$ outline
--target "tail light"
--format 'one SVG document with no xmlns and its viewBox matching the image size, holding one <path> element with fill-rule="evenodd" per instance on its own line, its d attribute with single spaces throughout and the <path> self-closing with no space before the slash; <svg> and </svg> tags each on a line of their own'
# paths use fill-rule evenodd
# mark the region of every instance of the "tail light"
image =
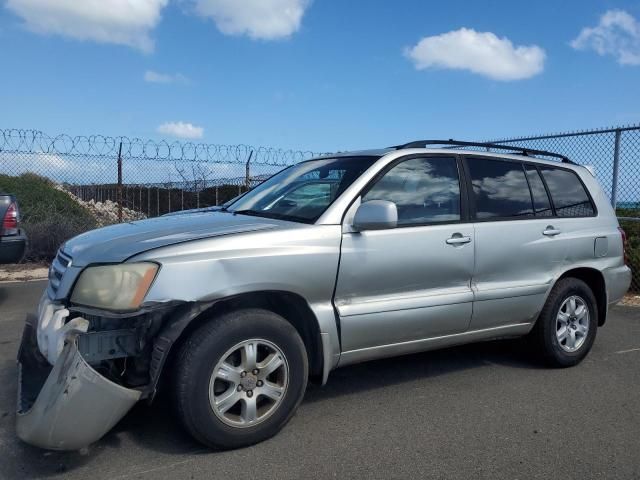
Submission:
<svg viewBox="0 0 640 480">
<path fill-rule="evenodd" d="M 623 249 L 623 253 L 625 265 L 629 266 L 630 264 L 628 255 L 628 251 L 627 246 L 628 248 L 627 238 L 626 234 L 622 227 L 618 227 L 619 230 L 621 235 Z"/>
<path fill-rule="evenodd" d="M 5 214 L 2 224 L 2 235 L 15 235 L 19 233 L 18 228 L 19 228 L 18 221 L 18 211 L 16 203 L 11 203 L 8 208 Z"/>
</svg>

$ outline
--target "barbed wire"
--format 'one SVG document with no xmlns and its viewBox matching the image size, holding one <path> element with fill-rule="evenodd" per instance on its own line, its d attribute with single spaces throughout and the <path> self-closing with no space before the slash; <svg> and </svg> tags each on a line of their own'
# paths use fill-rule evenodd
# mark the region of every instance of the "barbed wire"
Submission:
<svg viewBox="0 0 640 480">
<path fill-rule="evenodd" d="M 63 134 L 51 136 L 38 130 L 20 129 L 0 129 L 0 152 L 11 153 L 35 153 L 71 156 L 81 156 L 117 157 L 119 153 L 126 158 L 160 161 L 188 161 L 218 163 L 246 163 L 251 154 L 251 163 L 257 165 L 285 166 L 326 154 L 305 150 L 295 150 L 261 146 L 212 144 L 162 140 L 158 141 L 122 136 L 113 137 L 100 135 L 74 136 Z"/>
</svg>

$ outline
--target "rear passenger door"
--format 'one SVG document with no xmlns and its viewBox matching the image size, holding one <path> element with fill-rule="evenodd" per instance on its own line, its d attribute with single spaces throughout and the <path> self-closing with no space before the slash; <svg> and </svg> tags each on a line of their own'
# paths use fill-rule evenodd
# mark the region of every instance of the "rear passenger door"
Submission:
<svg viewBox="0 0 640 480">
<path fill-rule="evenodd" d="M 540 165 L 539 170 L 550 194 L 555 214 L 551 222 L 554 228 L 553 237 L 555 247 L 562 258 L 562 273 L 572 267 L 579 266 L 585 266 L 585 262 L 593 262 L 595 254 L 595 240 L 599 237 L 606 239 L 608 233 L 607 229 L 600 231 L 594 228 L 594 223 L 586 219 L 596 216 L 597 212 L 594 203 L 582 181 L 574 171 L 560 166 Z"/>
<path fill-rule="evenodd" d="M 469 193 L 471 214 L 475 220 L 474 224 L 476 240 L 475 265 L 472 283 L 475 295 L 471 328 L 475 330 L 534 321 L 544 300 L 545 294 L 561 265 L 564 256 L 555 235 L 548 235 L 555 227 L 552 206 L 542 179 L 536 167 L 508 159 L 482 157 L 469 155 L 465 159 L 465 165 L 471 185 Z"/>
</svg>

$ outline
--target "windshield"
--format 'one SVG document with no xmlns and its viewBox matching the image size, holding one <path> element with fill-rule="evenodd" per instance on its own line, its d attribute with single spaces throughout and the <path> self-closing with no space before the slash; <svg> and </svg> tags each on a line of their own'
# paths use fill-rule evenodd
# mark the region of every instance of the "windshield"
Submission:
<svg viewBox="0 0 640 480">
<path fill-rule="evenodd" d="M 380 157 L 358 156 L 313 160 L 301 163 L 283 170 L 233 202 L 227 210 L 237 214 L 253 215 L 307 223 L 314 223 L 345 189 Z"/>
</svg>

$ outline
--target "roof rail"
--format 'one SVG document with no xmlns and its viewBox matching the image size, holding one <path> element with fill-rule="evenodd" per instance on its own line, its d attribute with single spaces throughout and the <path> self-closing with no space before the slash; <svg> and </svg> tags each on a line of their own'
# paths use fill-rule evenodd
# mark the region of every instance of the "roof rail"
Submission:
<svg viewBox="0 0 640 480">
<path fill-rule="evenodd" d="M 535 155 L 541 155 L 560 159 L 563 163 L 576 164 L 567 157 L 561 154 L 542 150 L 532 149 L 515 145 L 505 145 L 493 143 L 461 141 L 450 139 L 448 140 L 422 140 L 414 141 L 404 144 L 390 147 L 398 150 L 412 148 L 425 148 L 429 145 L 433 145 L 464 146 L 480 147 L 488 149 L 505 150 L 526 156 Z"/>
</svg>

